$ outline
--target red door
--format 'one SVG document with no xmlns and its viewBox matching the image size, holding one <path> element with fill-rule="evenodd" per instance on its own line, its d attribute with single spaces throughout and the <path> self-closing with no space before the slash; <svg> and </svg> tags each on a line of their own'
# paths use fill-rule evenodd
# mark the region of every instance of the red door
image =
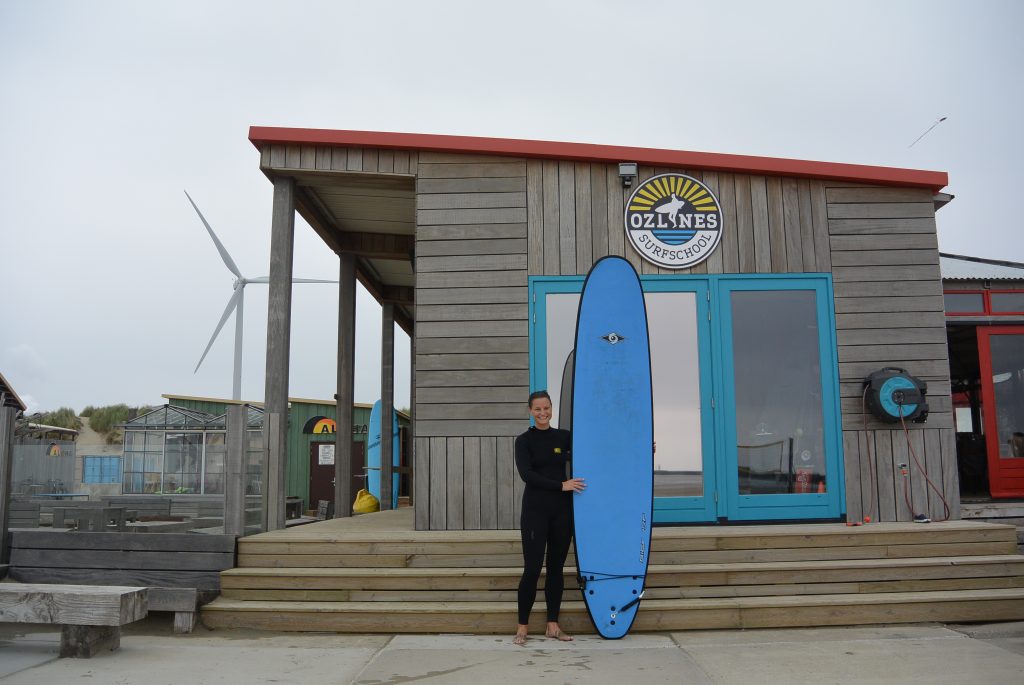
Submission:
<svg viewBox="0 0 1024 685">
<path fill-rule="evenodd" d="M 336 443 L 332 442 L 312 442 L 310 448 L 310 455 L 309 508 L 315 508 L 318 500 L 334 501 L 335 467 L 334 448 Z M 352 458 L 350 478 L 353 498 L 360 488 L 365 487 L 365 443 L 352 441 Z"/>
<path fill-rule="evenodd" d="M 990 491 L 994 498 L 1024 497 L 1024 326 L 977 327 L 983 406 L 983 422 L 988 457 Z"/>
</svg>

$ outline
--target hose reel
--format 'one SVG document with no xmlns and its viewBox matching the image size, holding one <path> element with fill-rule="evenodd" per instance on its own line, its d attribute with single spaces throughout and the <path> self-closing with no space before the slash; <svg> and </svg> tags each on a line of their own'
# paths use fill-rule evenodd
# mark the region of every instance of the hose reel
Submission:
<svg viewBox="0 0 1024 685">
<path fill-rule="evenodd" d="M 901 419 L 921 423 L 927 420 L 929 409 L 928 404 L 924 401 L 927 389 L 926 383 L 908 373 L 905 369 L 894 367 L 886 367 L 869 375 L 864 381 L 867 407 L 873 416 L 886 423 L 898 423 Z"/>
</svg>

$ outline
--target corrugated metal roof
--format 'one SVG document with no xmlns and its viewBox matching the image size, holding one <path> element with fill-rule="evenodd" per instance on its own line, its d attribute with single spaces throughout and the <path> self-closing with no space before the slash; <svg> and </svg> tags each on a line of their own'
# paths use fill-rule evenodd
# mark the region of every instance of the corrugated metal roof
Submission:
<svg viewBox="0 0 1024 685">
<path fill-rule="evenodd" d="M 996 260 L 944 253 L 940 253 L 940 267 L 941 275 L 944 280 L 1024 280 L 1024 263 Z"/>
</svg>

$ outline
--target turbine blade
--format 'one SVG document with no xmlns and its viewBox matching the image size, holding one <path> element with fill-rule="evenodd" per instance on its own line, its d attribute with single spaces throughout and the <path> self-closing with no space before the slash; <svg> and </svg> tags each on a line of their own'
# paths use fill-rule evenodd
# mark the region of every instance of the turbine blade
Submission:
<svg viewBox="0 0 1024 685">
<path fill-rule="evenodd" d="M 307 279 L 301 278 L 293 278 L 292 283 L 331 283 L 338 284 L 337 280 Z M 249 279 L 247 279 L 247 283 L 269 283 L 270 281 L 269 276 L 265 276 Z"/>
<path fill-rule="evenodd" d="M 189 200 L 204 225 L 209 233 L 225 264 L 230 271 L 238 278 L 243 278 L 242 274 L 217 236 L 212 228 L 186 190 L 185 192 L 186 196 Z"/>
<path fill-rule="evenodd" d="M 245 288 L 237 288 L 229 300 L 224 312 L 211 337 L 194 371 L 195 374 L 200 367 L 227 320 L 237 306 Z"/>
</svg>

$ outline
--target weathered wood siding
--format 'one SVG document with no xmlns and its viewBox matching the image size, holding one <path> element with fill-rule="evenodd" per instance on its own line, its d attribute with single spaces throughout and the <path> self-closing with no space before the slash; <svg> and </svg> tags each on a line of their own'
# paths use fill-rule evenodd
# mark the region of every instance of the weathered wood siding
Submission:
<svg viewBox="0 0 1024 685">
<path fill-rule="evenodd" d="M 260 167 L 264 169 L 280 172 L 291 170 L 316 171 L 367 172 L 401 174 L 416 174 L 418 152 L 403 150 L 380 150 L 373 148 L 354 148 L 304 145 L 265 145 L 261 151 Z"/>
<path fill-rule="evenodd" d="M 528 425 L 524 400 L 528 392 L 528 275 L 584 275 L 596 260 L 610 253 L 628 258 L 642 274 L 673 273 L 642 260 L 626 242 L 621 222 L 625 198 L 615 164 L 420 153 L 417 174 L 416 323 L 418 527 L 434 529 L 515 528 L 521 483 L 512 466 L 512 440 Z M 944 320 L 933 205 L 930 191 L 834 183 L 815 180 L 641 167 L 640 178 L 677 170 L 703 180 L 720 197 L 725 223 L 720 247 L 709 258 L 686 273 L 833 273 L 849 513 L 857 518 L 870 503 L 873 488 L 881 520 L 909 520 L 898 462 L 910 463 L 909 489 L 914 504 L 939 517 L 941 504 L 914 463 L 901 429 L 869 419 L 864 433 L 860 380 L 881 366 L 901 366 L 928 381 L 932 414 L 927 424 L 909 426 L 916 454 L 958 517 L 957 481 Z M 858 448 L 869 434 L 878 446 L 872 449 L 880 477 L 868 478 L 866 452 Z"/>
<path fill-rule="evenodd" d="M 527 274 L 528 270 L 527 165 L 524 160 L 485 156 L 420 153 L 417 178 L 416 295 L 416 482 L 430 481 L 416 500 L 417 529 L 505 529 L 517 527 L 522 482 L 514 472 L 512 441 L 527 426 L 524 402 L 529 390 Z"/>
<path fill-rule="evenodd" d="M 827 184 L 826 195 L 835 303 L 848 510 L 851 520 L 857 520 L 875 505 L 881 521 L 910 520 L 913 512 L 943 518 L 942 497 L 947 501 L 951 518 L 959 518 L 959 490 L 944 309 L 933 201 L 928 190 Z M 926 424 L 908 424 L 908 435 L 900 427 L 882 423 L 864 414 L 862 378 L 884 366 L 902 367 L 928 383 L 930 415 Z M 900 464 L 909 465 L 904 477 Z"/>
</svg>

